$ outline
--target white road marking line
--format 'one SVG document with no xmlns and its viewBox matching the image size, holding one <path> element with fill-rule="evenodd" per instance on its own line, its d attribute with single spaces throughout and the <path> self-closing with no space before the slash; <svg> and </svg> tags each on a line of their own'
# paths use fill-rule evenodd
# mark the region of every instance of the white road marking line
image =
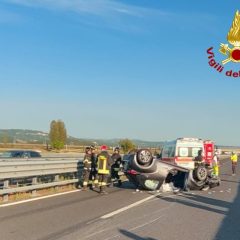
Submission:
<svg viewBox="0 0 240 240">
<path fill-rule="evenodd" d="M 153 195 L 139 201 L 129 205 L 125 207 L 124 207 L 112 212 L 100 217 L 100 219 L 106 219 L 112 217 L 129 209 L 137 206 L 147 201 L 156 197 L 160 195 L 161 194 L 156 194 L 158 195 Z"/>
<path fill-rule="evenodd" d="M 150 221 L 143 224 L 137 226 L 130 229 L 130 231 L 134 231 L 140 228 L 144 227 L 157 221 L 166 215 L 163 215 L 159 217 Z"/>
<path fill-rule="evenodd" d="M 163 217 L 165 216 L 163 215 L 159 217 L 143 224 L 137 226 L 127 230 L 127 231 L 131 231 L 129 232 L 137 230 L 151 224 L 157 221 Z M 109 238 L 109 237 L 103 240 L 110 240 L 116 238 L 118 238 L 122 236 L 122 234 L 118 234 L 114 236 L 113 236 Z"/>
<path fill-rule="evenodd" d="M 82 190 L 74 190 L 72 191 L 61 193 L 59 193 L 51 195 L 39 197 L 31 199 L 21 201 L 17 202 L 9 203 L 0 205 L 0 208 L 6 207 L 10 206 L 17 205 L 21 204 L 35 201 L 45 199 L 54 197 L 68 194 L 78 192 Z"/>
<path fill-rule="evenodd" d="M 94 236 L 104 232 L 109 231 L 113 229 L 113 227 L 107 228 L 105 228 L 98 231 L 97 232 L 95 227 L 94 230 L 95 228 L 95 232 L 90 234 L 90 235 L 85 236 L 83 239 L 88 239 Z M 177 203 L 174 202 L 172 203 L 168 206 L 159 210 L 154 212 L 153 214 L 157 214 L 159 214 L 159 213 L 171 208 L 171 207 Z M 169 195 L 162 195 L 160 199 L 163 199 L 167 197 L 176 197 L 176 195 L 176 194 L 173 194 Z M 148 203 L 150 202 L 160 200 L 157 198 L 153 199 L 150 199 L 150 201 Z M 122 223 L 119 224 L 114 227 L 121 227 L 122 225 Z M 140 217 L 135 218 L 135 220 L 143 219 L 141 218 L 143 217 Z M 109 222 L 105 220 L 105 223 L 104 221 L 103 225 Z M 161 215 L 161 216 L 157 218 L 158 219 L 164 216 L 165 215 Z M 148 217 L 149 215 L 145 215 L 144 217 Z M 156 195 L 153 196 L 159 196 L 160 194 Z M 134 228 L 140 228 L 138 227 L 140 226 L 136 227 Z M 178 197 L 180 194 L 177 195 Z M 156 219 L 154 220 L 155 222 L 156 220 Z M 94 220 L 95 222 L 97 221 L 95 220 Z M 111 236 L 110 240 L 112 238 Z M 150 216 L 151 215 L 152 215 L 151 213 Z M 107 240 L 106 238 L 105 240 Z"/>
</svg>

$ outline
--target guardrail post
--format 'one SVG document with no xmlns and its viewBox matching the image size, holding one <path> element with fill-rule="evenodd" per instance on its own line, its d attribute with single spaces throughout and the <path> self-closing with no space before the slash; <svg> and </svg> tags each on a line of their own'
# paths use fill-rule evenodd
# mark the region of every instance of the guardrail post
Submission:
<svg viewBox="0 0 240 240">
<path fill-rule="evenodd" d="M 55 175 L 54 181 L 57 182 L 59 181 L 59 175 Z"/>
<path fill-rule="evenodd" d="M 9 180 L 4 180 L 3 185 L 3 189 L 8 189 L 9 187 Z M 3 202 L 8 202 L 9 197 L 8 194 L 4 194 L 3 197 Z"/>
<path fill-rule="evenodd" d="M 37 185 L 38 183 L 37 177 L 33 177 L 32 180 L 32 185 Z M 31 193 L 34 198 L 37 194 L 37 190 L 32 190 Z"/>
<path fill-rule="evenodd" d="M 9 180 L 4 180 L 3 185 L 4 190 L 5 189 L 9 188 Z"/>
<path fill-rule="evenodd" d="M 55 175 L 54 180 L 56 182 L 58 182 L 60 178 L 59 179 L 59 175 Z M 55 186 L 54 189 L 56 191 L 60 190 L 59 189 L 59 186 Z"/>
</svg>

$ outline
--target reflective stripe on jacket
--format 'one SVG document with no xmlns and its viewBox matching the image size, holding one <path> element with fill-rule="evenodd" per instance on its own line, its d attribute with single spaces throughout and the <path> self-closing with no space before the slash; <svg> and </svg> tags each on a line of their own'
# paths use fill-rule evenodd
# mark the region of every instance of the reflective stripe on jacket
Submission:
<svg viewBox="0 0 240 240">
<path fill-rule="evenodd" d="M 91 155 L 87 154 L 84 156 L 83 165 L 84 163 L 84 169 L 87 170 L 87 169 L 91 170 L 92 163 L 92 159 Z"/>
<path fill-rule="evenodd" d="M 105 151 L 101 152 L 97 157 L 98 174 L 104 174 L 108 175 L 110 173 L 111 163 L 111 158 L 109 154 Z"/>
<path fill-rule="evenodd" d="M 218 166 L 218 157 L 215 155 L 214 154 L 213 161 L 212 162 L 213 166 Z"/>
</svg>

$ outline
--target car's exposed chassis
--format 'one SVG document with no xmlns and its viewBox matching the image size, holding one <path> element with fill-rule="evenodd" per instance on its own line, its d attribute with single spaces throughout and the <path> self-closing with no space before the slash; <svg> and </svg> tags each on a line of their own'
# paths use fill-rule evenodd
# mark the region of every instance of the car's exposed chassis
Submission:
<svg viewBox="0 0 240 240">
<path fill-rule="evenodd" d="M 212 187 L 216 186 L 220 184 L 220 180 L 218 177 L 214 177 L 211 173 L 211 170 L 204 166 L 198 166 L 195 170 L 190 170 L 176 165 L 161 161 L 160 159 L 153 158 L 151 152 L 146 149 L 141 149 L 125 156 L 124 167 L 125 173 L 129 180 L 131 182 L 135 184 L 137 188 L 141 188 L 149 190 L 155 190 L 159 189 L 165 183 L 173 183 L 173 186 L 181 189 L 185 187 L 192 189 L 200 190 L 207 186 Z"/>
</svg>

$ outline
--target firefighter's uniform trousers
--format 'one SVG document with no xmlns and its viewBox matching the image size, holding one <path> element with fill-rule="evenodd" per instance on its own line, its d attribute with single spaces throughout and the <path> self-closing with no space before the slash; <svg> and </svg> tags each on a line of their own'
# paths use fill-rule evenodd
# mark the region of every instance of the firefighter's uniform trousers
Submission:
<svg viewBox="0 0 240 240">
<path fill-rule="evenodd" d="M 92 167 L 90 173 L 89 180 L 89 184 L 92 185 L 93 188 L 98 186 L 99 185 L 98 182 L 97 171 L 95 167 Z"/>
<path fill-rule="evenodd" d="M 83 187 L 87 187 L 87 186 L 92 184 L 92 180 L 90 178 L 91 168 L 84 168 L 83 173 Z"/>
<path fill-rule="evenodd" d="M 218 165 L 214 165 L 213 168 L 213 173 L 215 176 L 219 176 L 219 166 Z"/>
<path fill-rule="evenodd" d="M 92 184 L 92 180 L 90 180 L 91 168 L 92 164 L 91 155 L 87 154 L 84 156 L 83 165 L 84 163 L 83 176 L 83 186 L 85 190 L 89 184 L 90 185 Z"/>
</svg>

